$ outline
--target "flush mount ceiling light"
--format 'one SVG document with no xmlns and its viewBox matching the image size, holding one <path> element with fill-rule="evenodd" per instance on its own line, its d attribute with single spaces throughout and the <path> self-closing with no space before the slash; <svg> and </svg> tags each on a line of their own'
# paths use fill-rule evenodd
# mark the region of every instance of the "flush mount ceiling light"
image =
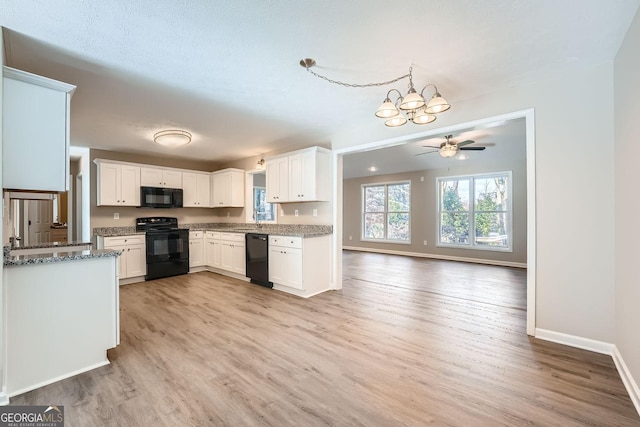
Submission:
<svg viewBox="0 0 640 427">
<path fill-rule="evenodd" d="M 188 132 L 181 130 L 166 130 L 156 133 L 154 136 L 154 141 L 159 144 L 170 147 L 176 147 L 188 144 L 191 142 L 192 135 Z"/>
<path fill-rule="evenodd" d="M 391 127 L 396 127 L 401 126 L 410 121 L 416 124 L 427 124 L 436 120 L 436 115 L 450 109 L 450 104 L 442 96 L 435 85 L 430 83 L 424 86 L 419 93 L 415 89 L 413 82 L 412 70 L 412 66 L 409 67 L 409 73 L 389 81 L 375 83 L 359 84 L 346 83 L 330 79 L 311 70 L 312 67 L 316 65 L 316 61 L 310 58 L 300 59 L 300 65 L 305 68 L 308 72 L 317 77 L 332 83 L 348 87 L 356 87 L 360 88 L 364 87 L 385 86 L 406 78 L 409 78 L 408 91 L 404 97 L 401 92 L 396 89 L 389 90 L 383 102 L 375 113 L 376 117 L 383 118 L 386 126 Z M 429 101 L 425 101 L 424 92 L 428 87 L 432 87 L 434 92 Z M 397 94 L 397 98 L 392 101 L 392 94 Z"/>
</svg>

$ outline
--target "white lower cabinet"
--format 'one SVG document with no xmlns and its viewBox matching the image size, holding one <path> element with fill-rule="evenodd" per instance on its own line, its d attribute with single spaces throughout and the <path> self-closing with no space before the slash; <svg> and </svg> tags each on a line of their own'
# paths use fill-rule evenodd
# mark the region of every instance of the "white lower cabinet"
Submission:
<svg viewBox="0 0 640 427">
<path fill-rule="evenodd" d="M 303 290 L 302 269 L 302 238 L 298 237 L 270 236 L 269 241 L 269 281 L 297 289 Z"/>
<path fill-rule="evenodd" d="M 327 290 L 331 289 L 330 273 L 331 269 L 331 239 L 330 235 L 311 237 L 283 236 L 269 235 L 269 279 L 274 285 L 274 289 L 291 293 L 299 296 L 308 297 Z"/>
<path fill-rule="evenodd" d="M 201 231 L 189 231 L 189 267 L 200 267 L 205 265 L 205 257 L 204 253 L 205 248 L 204 233 Z"/>
<path fill-rule="evenodd" d="M 221 269 L 229 271 L 244 276 L 246 272 L 245 237 L 245 233 L 220 233 L 221 251 Z"/>
<path fill-rule="evenodd" d="M 207 231 L 205 234 L 205 262 L 207 266 L 218 268 L 221 268 L 221 248 L 220 233 Z"/>
<path fill-rule="evenodd" d="M 145 235 L 128 235 L 130 236 L 107 237 L 98 237 L 98 249 L 110 249 L 123 251 L 118 258 L 119 270 L 119 280 L 145 276 L 146 274 L 146 256 Z"/>
</svg>

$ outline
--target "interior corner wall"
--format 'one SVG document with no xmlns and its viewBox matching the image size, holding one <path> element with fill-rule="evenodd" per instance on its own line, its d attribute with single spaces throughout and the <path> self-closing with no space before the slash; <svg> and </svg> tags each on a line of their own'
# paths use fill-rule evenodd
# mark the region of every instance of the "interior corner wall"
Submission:
<svg viewBox="0 0 640 427">
<path fill-rule="evenodd" d="M 468 258 L 510 263 L 526 264 L 527 258 L 526 216 L 527 212 L 526 199 L 527 195 L 525 158 L 519 161 L 507 162 L 488 162 L 475 166 L 460 166 L 443 169 L 418 171 L 387 175 L 369 176 L 344 180 L 343 189 L 343 245 L 349 247 L 365 248 L 371 250 L 383 250 L 425 254 L 438 256 Z M 505 171 L 512 171 L 512 184 L 513 252 L 436 247 L 437 223 L 437 177 L 454 176 Z M 410 244 L 398 243 L 381 243 L 361 240 L 362 220 L 362 198 L 361 185 L 366 184 L 396 182 L 399 181 L 411 181 Z"/>
<path fill-rule="evenodd" d="M 640 13 L 637 13 L 617 54 L 614 65 L 614 82 L 615 142 L 614 146 L 615 162 L 615 267 L 616 274 L 615 293 L 615 326 L 616 336 L 615 343 L 635 381 L 640 381 L 640 340 L 638 336 L 638 326 L 640 326 L 640 287 L 638 279 L 638 243 L 640 239 L 640 225 L 638 221 L 638 213 L 640 209 L 640 201 L 637 184 L 640 180 L 640 170 L 637 163 L 640 158 L 640 77 L 638 73 L 640 66 Z"/>
<path fill-rule="evenodd" d="M 450 99 L 453 108 L 440 116 L 431 129 L 448 126 L 533 108 L 535 113 L 536 239 L 536 328 L 612 343 L 615 335 L 614 314 L 614 224 L 613 118 L 613 61 L 586 68 L 573 68 L 550 75 L 538 76 L 536 81 L 512 87 L 497 88 L 490 94 L 467 100 Z M 385 128 L 377 121 L 364 128 L 350 129 L 334 137 L 331 144 L 334 150 L 357 146 L 423 131 L 409 125 L 398 129 Z M 598 87 L 596 101 L 593 89 Z"/>
</svg>

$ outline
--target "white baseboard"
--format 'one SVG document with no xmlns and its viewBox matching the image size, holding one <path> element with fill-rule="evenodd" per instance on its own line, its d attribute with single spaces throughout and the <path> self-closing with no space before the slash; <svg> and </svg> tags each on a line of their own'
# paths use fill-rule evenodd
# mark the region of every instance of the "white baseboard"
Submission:
<svg viewBox="0 0 640 427">
<path fill-rule="evenodd" d="M 5 391 L 4 391 L 0 393 L 0 406 L 5 406 L 9 405 L 9 398 Z"/>
<path fill-rule="evenodd" d="M 639 415 L 640 413 L 640 389 L 638 385 L 635 381 L 631 374 L 618 349 L 617 346 L 614 346 L 614 351 L 612 356 L 617 369 L 625 386 L 634 405 Z"/>
<path fill-rule="evenodd" d="M 558 332 L 537 328 L 535 330 L 535 337 L 544 340 L 566 345 L 573 347 L 608 355 L 613 355 L 614 344 L 604 342 Z"/>
<path fill-rule="evenodd" d="M 80 369 L 72 372 L 67 373 L 63 375 L 53 378 L 47 380 L 9 393 L 8 397 L 13 397 L 45 386 L 80 374 L 103 366 L 110 364 L 110 361 L 106 357 L 106 350 L 105 352 L 105 360 Z"/>
<path fill-rule="evenodd" d="M 640 389 L 637 384 L 623 359 L 616 345 L 604 342 L 576 336 L 548 330 L 536 328 L 535 333 L 536 338 L 590 351 L 611 356 L 618 372 L 634 406 L 640 416 Z"/>
<path fill-rule="evenodd" d="M 527 264 L 525 263 L 484 259 L 452 256 L 415 252 L 370 248 L 350 246 L 343 246 L 344 250 L 360 251 L 365 252 L 377 253 L 427 258 L 474 263 L 510 267 L 523 268 L 527 268 Z"/>
</svg>

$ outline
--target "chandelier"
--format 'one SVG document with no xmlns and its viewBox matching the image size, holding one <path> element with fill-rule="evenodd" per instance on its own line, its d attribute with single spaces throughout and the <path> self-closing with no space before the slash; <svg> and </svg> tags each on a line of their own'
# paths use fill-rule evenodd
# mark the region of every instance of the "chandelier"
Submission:
<svg viewBox="0 0 640 427">
<path fill-rule="evenodd" d="M 375 113 L 376 117 L 384 119 L 384 125 L 391 127 L 403 126 L 408 121 L 419 125 L 431 123 L 436 120 L 438 114 L 450 109 L 450 105 L 440 93 L 435 85 L 430 83 L 424 86 L 418 94 L 413 83 L 412 66 L 409 67 L 409 73 L 389 81 L 363 84 L 352 84 L 330 79 L 311 70 L 316 64 L 315 60 L 310 58 L 300 59 L 300 65 L 313 75 L 328 82 L 348 87 L 369 87 L 389 85 L 405 78 L 409 79 L 407 94 L 403 96 L 399 90 L 395 89 L 389 90 L 383 102 Z M 429 86 L 433 88 L 434 93 L 427 103 L 423 93 Z M 398 94 L 392 102 L 392 94 Z"/>
</svg>

